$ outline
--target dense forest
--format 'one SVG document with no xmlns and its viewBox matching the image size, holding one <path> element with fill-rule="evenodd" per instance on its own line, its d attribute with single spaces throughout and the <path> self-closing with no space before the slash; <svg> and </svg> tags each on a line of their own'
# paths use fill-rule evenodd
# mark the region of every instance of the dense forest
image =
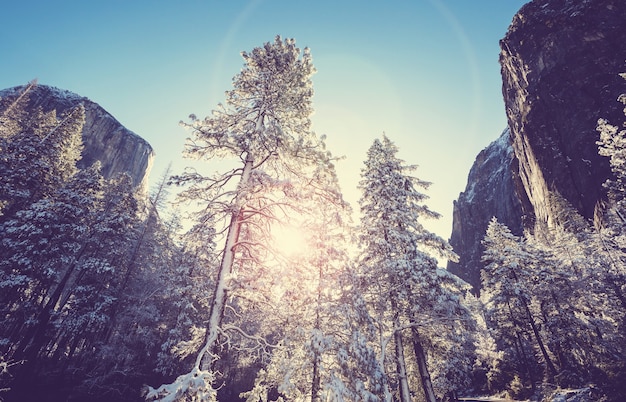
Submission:
<svg viewBox="0 0 626 402">
<path fill-rule="evenodd" d="M 609 158 L 614 177 L 605 183 L 607 202 L 598 205 L 593 221 L 586 220 L 556 192 L 548 202 L 555 218 L 518 237 L 494 217 L 484 236 L 482 284 L 480 292 L 439 266 L 438 261 L 457 258 L 447 241 L 423 227 L 425 220 L 440 217 L 427 204 L 429 183 L 415 176 L 416 167 L 398 158 L 398 147 L 385 134 L 371 144 L 362 166 L 358 214 L 343 200 L 334 165 L 337 160 L 311 128 L 314 67 L 309 49 L 299 49 L 293 39 L 278 38 L 243 54 L 244 65 L 224 99 L 207 118 L 189 117 L 186 156 L 212 166 L 165 173 L 148 195 L 137 189 L 127 174 L 105 180 L 97 163 L 79 170 L 84 109 L 80 105 L 61 115 L 27 108 L 29 93 L 36 83 L 25 85 L 17 97 L 0 100 L 0 396 L 8 401 L 52 400 L 131 401 L 447 401 L 470 395 L 490 395 L 518 399 L 535 399 L 572 389 L 591 400 L 619 401 L 626 397 L 626 223 L 626 133 L 620 122 L 597 121 L 598 154 Z M 285 236 L 303 236 L 300 248 L 290 248 Z M 177 209 L 168 202 L 175 191 Z"/>
</svg>

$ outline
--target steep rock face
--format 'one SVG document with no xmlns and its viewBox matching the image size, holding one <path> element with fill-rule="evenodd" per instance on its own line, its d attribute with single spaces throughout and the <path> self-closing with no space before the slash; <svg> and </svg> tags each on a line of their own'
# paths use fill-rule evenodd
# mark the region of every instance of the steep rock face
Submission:
<svg viewBox="0 0 626 402">
<path fill-rule="evenodd" d="M 468 181 L 465 191 L 460 194 L 458 200 L 454 202 L 453 213 L 453 226 L 450 243 L 461 258 L 458 263 L 451 262 L 447 265 L 449 271 L 461 277 L 469 283 L 476 289 L 480 289 L 480 273 L 482 266 L 481 257 L 483 250 L 481 242 L 490 219 L 495 216 L 502 223 L 506 224 L 514 233 L 519 234 L 523 231 L 522 214 L 522 201 L 524 193 L 519 178 L 516 173 L 518 162 L 514 155 L 510 140 L 510 130 L 506 129 L 499 138 L 479 153 L 468 175 Z"/>
<path fill-rule="evenodd" d="M 109 178 L 120 172 L 127 172 L 132 178 L 135 185 L 142 188 L 146 187 L 149 174 L 154 158 L 154 152 L 151 146 L 145 140 L 126 128 L 98 104 L 86 98 L 65 90 L 43 85 L 36 85 L 30 93 L 29 108 L 41 107 L 45 111 L 56 110 L 58 115 L 71 108 L 83 103 L 86 112 L 85 121 L 82 134 L 84 146 L 82 158 L 79 162 L 79 167 L 87 167 L 98 159 L 102 164 L 102 173 L 104 177 Z M 21 91 L 22 87 L 15 87 L 0 91 L 0 98 L 14 97 Z"/>
<path fill-rule="evenodd" d="M 536 0 L 524 6 L 514 18 L 505 38 L 501 42 L 501 65 L 505 106 L 515 154 L 519 161 L 519 174 L 530 202 L 524 212 L 542 222 L 550 222 L 550 212 L 547 206 L 548 191 L 557 191 L 586 217 L 591 218 L 597 201 L 605 195 L 601 184 L 610 176 L 608 160 L 598 155 L 596 142 L 599 137 L 595 129 L 598 118 L 603 117 L 618 125 L 623 121 L 622 107 L 616 100 L 620 93 L 626 92 L 624 81 L 618 74 L 626 70 L 626 31 L 623 26 L 626 19 L 626 3 L 622 0 Z"/>
<path fill-rule="evenodd" d="M 613 125 L 620 125 L 624 120 L 621 104 L 616 101 L 619 95 L 626 92 L 626 82 L 617 74 L 626 71 L 626 2 L 622 0 L 535 0 L 525 5 L 515 16 L 502 42 L 500 59 L 503 83 L 503 91 L 512 148 L 511 157 L 504 157 L 504 150 L 495 146 L 502 138 L 480 153 L 468 179 L 467 187 L 454 204 L 453 230 L 450 241 L 460 257 L 460 264 L 449 263 L 449 269 L 479 289 L 482 247 L 480 243 L 489 220 L 494 215 L 518 235 L 525 229 L 533 229 L 536 222 L 550 222 L 549 192 L 558 192 L 586 217 L 591 219 L 597 201 L 605 196 L 602 184 L 611 174 L 607 159 L 598 155 L 596 142 L 599 137 L 596 128 L 598 118 L 607 118 Z"/>
</svg>

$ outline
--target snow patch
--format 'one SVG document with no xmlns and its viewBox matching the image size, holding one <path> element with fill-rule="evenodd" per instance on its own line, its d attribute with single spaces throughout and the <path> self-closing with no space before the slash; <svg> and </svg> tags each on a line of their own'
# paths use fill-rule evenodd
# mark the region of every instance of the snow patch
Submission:
<svg viewBox="0 0 626 402">
<path fill-rule="evenodd" d="M 507 127 L 498 138 L 481 151 L 470 171 L 468 176 L 468 180 L 465 191 L 460 194 L 459 199 L 467 203 L 472 203 L 476 195 L 476 188 L 478 172 L 484 165 L 494 165 L 493 161 L 495 157 L 499 159 L 504 155 L 508 159 L 512 158 L 513 149 L 510 140 L 510 129 Z M 508 170 L 509 165 L 505 163 L 495 163 L 497 169 L 491 171 L 489 182 L 495 177 L 501 177 L 505 170 Z"/>
</svg>

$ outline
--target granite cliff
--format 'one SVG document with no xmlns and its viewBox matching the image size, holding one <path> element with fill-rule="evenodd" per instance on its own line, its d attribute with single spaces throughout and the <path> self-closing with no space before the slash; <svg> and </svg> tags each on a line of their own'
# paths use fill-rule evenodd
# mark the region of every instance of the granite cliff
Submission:
<svg viewBox="0 0 626 402">
<path fill-rule="evenodd" d="M 453 210 L 453 226 L 450 242 L 459 255 L 460 259 L 458 263 L 449 262 L 448 270 L 466 280 L 475 289 L 480 288 L 480 276 L 481 258 L 483 250 L 481 241 L 490 220 L 494 215 L 501 222 L 507 225 L 513 233 L 520 234 L 523 230 L 522 217 L 523 215 L 520 196 L 524 194 L 522 189 L 518 188 L 521 184 L 517 173 L 517 163 L 510 140 L 510 132 L 507 128 L 500 137 L 479 153 L 469 173 L 467 186 L 465 190 L 454 203 Z"/>
<path fill-rule="evenodd" d="M 625 82 L 618 74 L 626 70 L 626 3 L 622 0 L 535 0 L 523 6 L 513 19 L 508 31 L 502 40 L 500 58 L 505 106 L 510 132 L 511 158 L 499 158 L 502 164 L 493 162 L 491 167 L 483 162 L 487 159 L 497 161 L 497 150 L 491 145 L 479 155 L 468 179 L 467 187 L 455 203 L 453 230 L 450 241 L 461 258 L 459 264 L 450 263 L 448 268 L 478 288 L 480 273 L 480 242 L 489 219 L 494 215 L 518 234 L 524 229 L 532 230 L 537 222 L 550 224 L 551 212 L 547 203 L 549 192 L 558 192 L 584 216 L 591 219 L 597 202 L 605 196 L 602 184 L 611 174 L 607 159 L 598 155 L 596 126 L 598 118 L 606 118 L 614 124 L 623 122 L 622 106 L 615 99 L 626 90 Z M 471 198 L 466 195 L 476 188 L 482 189 Z"/>
<path fill-rule="evenodd" d="M 586 217 L 591 218 L 597 201 L 605 195 L 601 184 L 611 175 L 608 160 L 598 155 L 596 126 L 598 118 L 604 117 L 617 124 L 623 120 L 622 106 L 615 99 L 626 90 L 625 82 L 618 74 L 626 70 L 626 3 L 622 0 L 541 0 L 526 4 L 515 17 L 501 45 L 500 63 L 502 68 L 503 92 L 514 151 L 519 161 L 519 174 L 531 203 L 524 205 L 526 213 L 541 221 L 550 221 L 550 212 L 546 206 L 547 191 L 557 191 Z"/>
<path fill-rule="evenodd" d="M 147 141 L 126 128 L 104 109 L 96 103 L 87 98 L 68 91 L 44 85 L 37 85 L 29 93 L 29 108 L 41 107 L 44 111 L 57 110 L 57 116 L 83 102 L 86 115 L 82 134 L 84 146 L 82 158 L 79 162 L 79 168 L 91 165 L 94 161 L 99 160 L 102 164 L 102 173 L 104 177 L 109 178 L 120 172 L 127 172 L 132 178 L 136 186 L 146 188 L 149 174 L 154 158 L 154 151 Z M 22 87 L 15 87 L 0 91 L 0 98 L 4 98 L 17 96 Z"/>
</svg>

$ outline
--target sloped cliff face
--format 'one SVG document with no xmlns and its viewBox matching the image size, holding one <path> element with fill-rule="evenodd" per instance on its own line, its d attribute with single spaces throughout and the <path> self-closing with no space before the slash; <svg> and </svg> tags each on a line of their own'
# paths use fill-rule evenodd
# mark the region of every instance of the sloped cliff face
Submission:
<svg viewBox="0 0 626 402">
<path fill-rule="evenodd" d="M 480 272 L 482 267 L 481 258 L 483 251 L 481 242 L 490 219 L 494 216 L 501 222 L 507 225 L 513 233 L 520 234 L 523 230 L 522 218 L 523 214 L 522 201 L 524 192 L 520 187 L 521 183 L 516 173 L 518 169 L 518 162 L 514 155 L 512 146 L 510 142 L 510 130 L 506 129 L 499 138 L 479 153 L 468 175 L 468 183 L 465 191 L 460 194 L 458 200 L 454 202 L 453 213 L 453 227 L 450 243 L 459 255 L 460 259 L 458 263 L 451 262 L 447 265 L 449 271 L 461 277 L 469 283 L 476 289 L 480 289 Z"/>
<path fill-rule="evenodd" d="M 514 18 L 506 36 L 501 42 L 501 64 L 505 105 L 515 154 L 519 161 L 519 174 L 530 202 L 524 212 L 542 222 L 550 222 L 550 212 L 547 207 L 548 191 L 557 191 L 587 218 L 592 217 L 596 202 L 604 196 L 602 184 L 610 175 L 608 160 L 598 155 L 596 142 L 599 137 L 596 128 L 598 118 L 603 117 L 618 125 L 623 121 L 622 107 L 615 99 L 626 90 L 624 80 L 617 74 L 626 71 L 626 3 L 622 0 L 537 0 L 524 6 Z"/>
<path fill-rule="evenodd" d="M 79 167 L 89 166 L 98 159 L 102 164 L 102 173 L 105 178 L 110 178 L 119 173 L 124 172 L 128 173 L 137 187 L 146 188 L 149 174 L 154 158 L 154 152 L 151 146 L 145 140 L 126 128 L 98 104 L 86 98 L 65 90 L 43 85 L 38 85 L 30 92 L 29 107 L 34 108 L 41 107 L 44 111 L 57 110 L 57 116 L 83 102 L 86 115 L 82 134 L 84 146 L 82 158 L 79 162 Z M 0 91 L 0 97 L 14 97 L 20 92 L 21 86 Z"/>
<path fill-rule="evenodd" d="M 599 137 L 596 127 L 598 118 L 607 118 L 612 124 L 620 125 L 624 119 L 621 104 L 616 101 L 619 95 L 626 92 L 625 81 L 617 74 L 626 71 L 626 2 L 622 0 L 536 0 L 525 5 L 514 17 L 506 36 L 502 39 L 500 59 L 503 83 L 503 93 L 510 132 L 510 148 L 498 147 L 503 141 L 503 136 L 480 153 L 469 175 L 467 187 L 454 204 L 453 229 L 450 242 L 460 256 L 459 264 L 449 263 L 449 269 L 479 289 L 482 248 L 480 244 L 489 220 L 493 215 L 518 235 L 525 229 L 532 230 L 537 222 L 551 222 L 551 212 L 547 206 L 550 191 L 558 192 L 584 216 L 591 219 L 596 203 L 605 196 L 602 184 L 611 174 L 607 158 L 598 156 L 596 142 Z"/>
</svg>

